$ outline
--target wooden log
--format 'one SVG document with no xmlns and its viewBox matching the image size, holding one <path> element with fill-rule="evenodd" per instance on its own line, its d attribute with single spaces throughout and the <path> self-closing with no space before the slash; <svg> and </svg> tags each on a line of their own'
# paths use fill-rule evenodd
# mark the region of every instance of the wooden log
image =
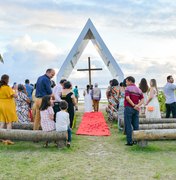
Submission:
<svg viewBox="0 0 176 180">
<path fill-rule="evenodd" d="M 55 141 L 60 143 L 58 144 L 65 144 L 67 137 L 67 133 L 66 131 L 62 132 L 58 132 L 54 131 L 47 132 L 39 130 L 24 130 L 10 129 L 12 130 L 6 129 L 0 129 L 0 139 L 20 140 L 23 141 Z"/>
<path fill-rule="evenodd" d="M 163 123 L 176 123 L 176 118 L 149 118 L 151 119 L 147 118 L 149 119 L 145 118 L 140 118 L 139 121 L 140 124 L 150 124 L 154 123 L 152 124 Z"/>
<path fill-rule="evenodd" d="M 140 118 L 139 120 L 139 124 L 157 124 L 172 123 L 176 123 L 176 118 L 154 118 L 148 119 L 144 118 Z M 124 120 L 120 120 L 119 125 L 121 126 L 119 127 L 124 127 Z"/>
<path fill-rule="evenodd" d="M 12 125 L 12 129 L 18 129 L 29 130 L 33 130 L 33 123 L 24 124 L 20 123 L 13 123 Z"/>
<path fill-rule="evenodd" d="M 146 118 L 146 115 L 144 114 L 139 114 L 139 118 Z M 162 113 L 161 116 L 163 118 L 167 117 L 166 116 L 166 115 Z"/>
<path fill-rule="evenodd" d="M 156 140 L 175 140 L 176 138 L 176 129 L 156 129 L 154 130 L 145 130 L 133 131 L 133 139 L 134 141 L 149 140 L 149 141 Z"/>
<path fill-rule="evenodd" d="M 176 123 L 159 123 L 161 124 L 157 123 L 159 124 L 139 124 L 139 130 L 156 129 L 176 129 Z"/>
</svg>

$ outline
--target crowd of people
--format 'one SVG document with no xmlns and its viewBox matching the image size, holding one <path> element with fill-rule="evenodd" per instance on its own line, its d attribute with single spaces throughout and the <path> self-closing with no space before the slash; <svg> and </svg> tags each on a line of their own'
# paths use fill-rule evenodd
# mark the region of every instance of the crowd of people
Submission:
<svg viewBox="0 0 176 180">
<path fill-rule="evenodd" d="M 77 85 L 73 90 L 71 82 L 65 79 L 61 79 L 59 84 L 56 85 L 52 79 L 55 74 L 55 69 L 47 69 L 45 74 L 39 77 L 35 85 L 32 85 L 28 79 L 25 80 L 25 84 L 18 84 L 15 82 L 11 88 L 9 85 L 9 75 L 2 75 L 0 82 L 0 128 L 12 129 L 12 122 L 18 122 L 24 124 L 29 123 L 33 120 L 33 130 L 39 130 L 41 126 L 43 131 L 68 131 L 68 137 L 67 146 L 70 146 L 71 140 L 71 131 L 74 125 L 73 125 L 75 110 L 78 110 L 78 102 L 79 94 Z M 101 92 L 96 82 L 95 88 L 91 87 L 90 92 L 87 88 L 87 94 L 84 94 L 86 103 L 85 104 L 85 112 L 92 112 L 92 110 L 99 111 L 99 103 L 101 96 Z M 86 107 L 90 103 L 90 108 Z M 45 146 L 48 146 L 48 142 L 46 142 Z M 90 94 L 90 100 L 87 98 Z"/>
<path fill-rule="evenodd" d="M 33 129 L 38 131 L 41 126 L 43 131 L 68 131 L 68 137 L 67 146 L 70 147 L 72 130 L 74 123 L 74 115 L 76 110 L 78 110 L 78 97 L 79 99 L 78 85 L 73 89 L 71 82 L 65 79 L 61 79 L 59 84 L 55 84 L 52 79 L 55 74 L 55 69 L 47 69 L 45 74 L 39 77 L 35 85 L 31 85 L 28 79 L 25 80 L 25 85 L 14 83 L 12 87 L 9 86 L 9 76 L 5 74 L 1 76 L 0 85 L 0 128 L 12 129 L 12 122 L 28 123 L 34 120 L 34 125 Z M 131 146 L 135 143 L 132 140 L 132 130 L 139 130 L 139 114 L 145 114 L 146 118 L 161 118 L 161 114 L 158 99 L 158 91 L 156 79 L 150 79 L 150 87 L 149 87 L 146 79 L 142 78 L 139 84 L 139 87 L 136 86 L 134 77 L 130 76 L 119 84 L 118 79 L 112 79 L 109 83 L 106 93 L 106 96 L 109 104 L 108 108 L 118 113 L 118 118 L 124 119 L 125 126 L 125 130 L 127 137 L 127 145 Z M 99 103 L 101 99 L 101 90 L 98 86 L 98 82 L 93 85 L 87 85 L 83 93 L 84 99 L 84 112 L 99 112 Z M 173 118 L 176 118 L 176 99 L 174 91 L 176 88 L 173 77 L 171 75 L 167 77 L 167 83 L 164 87 L 164 92 L 166 99 L 166 118 L 169 118 L 171 113 L 172 113 Z M 48 142 L 44 145 L 48 147 Z"/>
<path fill-rule="evenodd" d="M 124 130 L 126 134 L 127 140 L 127 141 L 126 145 L 131 146 L 135 143 L 137 143 L 132 141 L 132 131 L 134 130 L 138 130 L 139 128 L 139 114 L 144 114 L 146 118 L 151 118 L 155 119 L 157 118 L 161 118 L 160 105 L 159 106 L 158 95 L 158 90 L 157 83 L 155 79 L 151 79 L 150 82 L 150 87 L 148 86 L 146 78 L 142 78 L 140 82 L 138 88 L 135 84 L 135 78 L 131 76 L 128 76 L 124 81 L 119 84 L 119 82 L 115 79 L 111 80 L 110 83 L 109 87 L 107 88 L 106 95 L 107 98 L 109 103 L 108 108 L 114 110 L 118 112 L 118 119 L 122 119 L 124 120 L 125 128 Z M 176 97 L 175 95 L 176 85 L 172 83 L 174 83 L 174 79 L 171 75 L 167 77 L 167 82 L 163 90 L 166 100 L 166 118 L 169 118 L 171 113 L 173 118 L 176 118 Z"/>
</svg>

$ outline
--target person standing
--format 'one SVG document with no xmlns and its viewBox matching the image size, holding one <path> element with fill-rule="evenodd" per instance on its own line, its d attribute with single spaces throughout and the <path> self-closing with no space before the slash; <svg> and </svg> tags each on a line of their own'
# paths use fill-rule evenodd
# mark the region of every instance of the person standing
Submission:
<svg viewBox="0 0 176 180">
<path fill-rule="evenodd" d="M 53 78 L 55 74 L 55 70 L 53 69 L 47 69 L 45 74 L 39 77 L 36 84 L 36 95 L 35 93 L 36 99 L 34 104 L 35 110 L 34 126 L 33 128 L 34 130 L 38 130 L 40 126 L 40 108 L 39 110 L 42 101 L 42 97 L 44 97 L 46 95 L 51 95 L 52 98 L 54 98 L 54 95 L 52 94 L 51 83 L 50 79 L 52 79 Z"/>
<path fill-rule="evenodd" d="M 146 103 L 146 113 L 145 111 L 146 118 L 161 118 L 161 117 L 160 107 L 158 99 L 157 95 L 158 97 L 158 92 L 156 80 L 155 79 L 151 79 L 150 82 L 150 87 L 149 96 Z"/>
<path fill-rule="evenodd" d="M 139 129 L 139 111 L 140 107 L 143 103 L 144 102 L 144 98 L 142 92 L 135 84 L 135 78 L 131 76 L 130 76 L 126 78 L 126 84 L 127 86 L 125 90 L 125 97 L 124 104 L 125 108 L 124 112 L 125 128 L 127 141 L 126 145 L 131 146 L 133 145 L 132 136 L 132 126 L 134 131 Z"/>
<path fill-rule="evenodd" d="M 149 87 L 147 83 L 147 80 L 144 78 L 142 78 L 139 84 L 139 88 L 140 88 L 143 94 L 144 98 L 144 103 L 142 105 L 140 111 L 141 109 L 141 114 L 145 114 L 146 109 L 145 104 L 146 104 L 148 99 Z"/>
<path fill-rule="evenodd" d="M 99 110 L 99 102 L 101 98 L 101 91 L 99 87 L 98 89 L 98 85 L 99 84 L 95 83 L 95 87 L 93 89 L 91 94 L 92 94 L 93 105 L 94 111 L 94 112 L 98 112 Z"/>
<path fill-rule="evenodd" d="M 84 99 L 84 106 L 85 112 L 92 112 L 93 108 L 92 110 L 92 103 L 91 92 L 90 87 L 88 84 L 87 86 L 83 93 Z"/>
<path fill-rule="evenodd" d="M 110 92 L 111 96 L 109 99 L 109 103 L 117 110 L 118 110 L 119 106 L 120 90 L 118 85 L 120 84 L 119 83 L 116 79 L 112 79 L 114 80 L 111 80 L 111 88 Z"/>
<path fill-rule="evenodd" d="M 76 104 L 76 99 L 72 91 L 72 84 L 68 81 L 66 81 L 63 86 L 63 89 L 61 95 L 61 99 L 66 101 L 68 104 L 68 108 L 67 110 L 69 114 L 70 124 L 70 128 L 73 128 L 74 112 L 74 107 Z"/>
<path fill-rule="evenodd" d="M 75 106 L 75 110 L 78 110 L 78 99 L 79 97 L 78 86 L 75 86 L 75 88 L 73 90 L 75 96 L 77 103 L 76 101 L 77 105 Z"/>
<path fill-rule="evenodd" d="M 120 93 L 119 103 L 118 114 L 118 123 L 120 123 L 120 121 L 124 121 L 124 104 L 125 90 L 125 86 L 123 82 L 120 83 L 120 89 L 119 87 Z M 119 125 L 118 127 L 120 128 Z"/>
<path fill-rule="evenodd" d="M 54 121 L 56 121 L 56 113 L 60 111 L 61 94 L 62 92 L 64 82 L 68 81 L 65 79 L 61 79 L 59 84 L 54 87 L 53 89 L 53 93 L 55 97 L 53 109 L 54 111 Z"/>
<path fill-rule="evenodd" d="M 14 90 L 8 85 L 9 81 L 9 76 L 5 74 L 1 76 L 0 85 L 0 119 L 1 125 L 0 123 L 0 128 L 4 128 L 5 125 L 7 125 L 7 129 L 12 129 L 12 122 L 17 122 L 18 120 L 18 118 L 16 112 L 16 107 L 14 97 L 17 97 L 17 87 L 14 88 Z"/>
<path fill-rule="evenodd" d="M 15 97 L 16 105 L 16 109 L 18 117 L 19 122 L 25 124 L 29 123 L 30 122 L 29 118 L 28 114 L 29 116 L 29 106 L 30 100 L 27 95 L 27 93 L 25 88 L 26 87 L 21 84 L 18 84 L 18 91 L 16 99 Z"/>
<path fill-rule="evenodd" d="M 176 86 L 175 84 L 172 83 L 174 83 L 174 79 L 173 79 L 172 75 L 169 75 L 167 78 L 167 82 L 165 86 L 164 87 L 164 92 L 166 99 L 166 104 L 165 102 L 166 108 L 166 118 L 169 118 L 172 111 L 172 117 L 175 118 L 176 118 L 176 98 L 175 94 Z"/>
<path fill-rule="evenodd" d="M 28 98 L 30 99 L 29 107 L 31 108 L 32 104 L 32 93 L 34 89 L 34 88 L 31 84 L 30 86 L 30 82 L 29 79 L 26 79 L 25 82 L 25 86 Z"/>
</svg>

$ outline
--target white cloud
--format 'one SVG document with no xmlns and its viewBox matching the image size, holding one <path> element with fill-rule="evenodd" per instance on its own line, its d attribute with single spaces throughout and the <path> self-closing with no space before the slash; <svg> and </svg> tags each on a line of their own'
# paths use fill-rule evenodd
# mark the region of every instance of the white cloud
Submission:
<svg viewBox="0 0 176 180">
<path fill-rule="evenodd" d="M 33 41 L 28 34 L 26 36 L 16 39 L 8 45 L 5 53 L 3 54 L 4 58 L 4 64 L 0 66 L 0 70 L 1 74 L 6 73 L 10 75 L 11 79 L 11 84 L 14 80 L 16 82 L 23 83 L 26 78 L 29 78 L 34 84 L 36 80 L 40 75 L 44 74 L 47 68 L 60 68 L 61 64 L 62 64 L 63 60 L 62 50 L 58 48 L 53 44 L 52 43 L 45 40 L 37 42 Z"/>
</svg>

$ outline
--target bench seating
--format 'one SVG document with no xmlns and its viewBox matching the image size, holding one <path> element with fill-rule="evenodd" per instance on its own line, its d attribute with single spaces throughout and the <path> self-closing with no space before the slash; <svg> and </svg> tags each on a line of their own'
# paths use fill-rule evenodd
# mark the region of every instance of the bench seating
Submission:
<svg viewBox="0 0 176 180">
<path fill-rule="evenodd" d="M 148 141 L 161 140 L 175 140 L 176 138 L 176 129 L 153 129 L 149 130 L 143 130 L 133 131 L 133 141 L 137 141 L 140 146 L 143 147 L 147 146 L 148 142 Z"/>
<path fill-rule="evenodd" d="M 50 131 L 52 132 L 47 132 L 39 130 L 30 130 L 12 129 L 0 129 L 0 139 L 8 139 L 12 140 L 27 141 L 56 141 L 58 148 L 62 148 L 62 147 L 66 146 L 67 132 L 67 131 L 62 132 Z"/>
</svg>

